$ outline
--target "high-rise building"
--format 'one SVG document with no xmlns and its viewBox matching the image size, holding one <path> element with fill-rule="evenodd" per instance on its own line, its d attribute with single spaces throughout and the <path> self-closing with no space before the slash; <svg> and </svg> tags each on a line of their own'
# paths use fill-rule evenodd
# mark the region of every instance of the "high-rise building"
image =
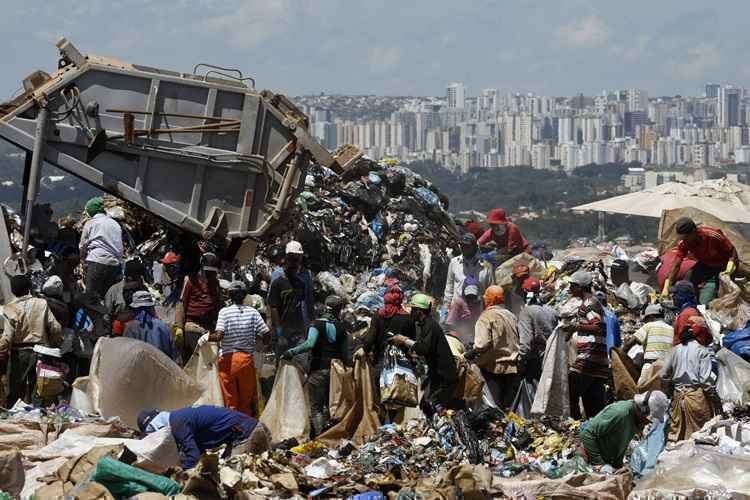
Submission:
<svg viewBox="0 0 750 500">
<path fill-rule="evenodd" d="M 454 82 L 447 86 L 446 91 L 447 107 L 451 109 L 465 109 L 465 104 L 466 96 L 465 87 L 463 83 Z"/>
<path fill-rule="evenodd" d="M 740 120 L 740 113 L 741 93 L 740 89 L 732 86 L 721 86 L 718 92 L 718 104 L 717 125 L 722 128 L 726 128 L 734 126 L 741 125 Z"/>
<path fill-rule="evenodd" d="M 498 110 L 498 89 L 483 89 L 480 94 L 479 101 L 479 109 L 482 110 L 494 112 Z"/>
<path fill-rule="evenodd" d="M 705 85 L 705 97 L 708 98 L 717 98 L 719 93 L 720 85 L 721 84 L 711 83 L 710 82 Z"/>
<path fill-rule="evenodd" d="M 641 89 L 635 89 L 634 88 L 626 90 L 626 95 L 627 107 L 629 111 L 637 111 L 648 110 L 648 103 L 649 105 L 648 95 L 646 91 Z"/>
</svg>

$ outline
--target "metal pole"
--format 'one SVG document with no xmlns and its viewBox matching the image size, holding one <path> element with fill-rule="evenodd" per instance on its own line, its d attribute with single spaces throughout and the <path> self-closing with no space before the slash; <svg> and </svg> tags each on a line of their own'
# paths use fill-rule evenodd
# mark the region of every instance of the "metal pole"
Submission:
<svg viewBox="0 0 750 500">
<path fill-rule="evenodd" d="M 38 189 L 40 172 L 44 154 L 45 139 L 48 116 L 48 110 L 41 106 L 36 121 L 35 139 L 29 175 L 29 180 L 26 195 L 26 202 L 24 223 L 23 244 L 21 257 L 25 259 L 27 253 L 30 236 L 33 206 L 36 200 Z"/>
</svg>

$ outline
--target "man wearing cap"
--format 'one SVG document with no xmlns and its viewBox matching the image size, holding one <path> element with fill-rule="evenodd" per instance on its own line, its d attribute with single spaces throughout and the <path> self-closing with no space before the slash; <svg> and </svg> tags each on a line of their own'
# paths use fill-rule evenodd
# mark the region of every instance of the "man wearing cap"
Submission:
<svg viewBox="0 0 750 500">
<path fill-rule="evenodd" d="M 506 307 L 517 317 L 525 303 L 526 294 L 522 287 L 524 281 L 530 278 L 530 268 L 525 262 L 515 262 L 512 267 L 511 272 L 511 282 L 510 289 L 506 292 L 505 303 Z"/>
<path fill-rule="evenodd" d="M 664 286 L 663 295 L 667 295 L 671 283 L 675 283 L 683 259 L 689 255 L 693 256 L 698 262 L 689 273 L 689 280 L 697 287 L 707 282 L 716 280 L 721 273 L 732 274 L 736 269 L 739 262 L 737 251 L 733 244 L 720 229 L 703 226 L 698 227 L 692 219 L 683 216 L 677 221 L 675 226 L 679 242 L 676 248 L 676 258 Z M 699 301 L 705 305 L 713 299 L 713 294 L 708 294 Z"/>
<path fill-rule="evenodd" d="M 461 297 L 465 280 L 470 277 L 474 278 L 477 282 L 478 286 L 478 296 L 481 296 L 486 288 L 494 283 L 494 274 L 490 266 L 485 266 L 481 260 L 476 238 L 472 233 L 465 233 L 461 238 L 461 254 L 451 259 L 448 269 L 443 299 L 443 303 L 446 307 L 450 307 L 454 299 Z"/>
<path fill-rule="evenodd" d="M 349 337 L 344 324 L 340 322 L 341 309 L 347 304 L 345 300 L 335 295 L 329 295 L 325 301 L 325 308 L 321 318 L 313 322 L 309 329 L 306 341 L 286 351 L 283 355 L 284 359 L 290 360 L 295 356 L 305 352 L 312 351 L 310 366 L 310 372 L 306 382 L 310 401 L 312 427 L 315 436 L 321 434 L 328 424 L 330 416 L 328 407 L 330 380 L 330 368 L 332 360 L 337 359 L 347 363 L 349 356 Z"/>
<path fill-rule="evenodd" d="M 465 346 L 473 343 L 475 325 L 483 309 L 483 305 L 480 299 L 480 285 L 478 281 L 470 276 L 465 279 L 460 297 L 456 297 L 451 304 L 446 322 L 448 327 Z"/>
<path fill-rule="evenodd" d="M 529 247 L 528 242 L 524 237 L 518 227 L 507 219 L 505 210 L 501 208 L 492 209 L 487 218 L 487 222 L 491 227 L 478 239 L 478 244 L 483 247 L 493 242 L 495 247 L 499 253 L 507 259 L 524 252 L 528 252 Z"/>
<path fill-rule="evenodd" d="M 627 352 L 636 344 L 642 345 L 644 352 L 644 363 L 643 370 L 654 363 L 663 359 L 672 347 L 673 337 L 673 327 L 663 320 L 663 310 L 661 305 L 657 304 L 649 304 L 646 309 L 643 316 L 644 325 L 624 342 L 624 351 Z"/>
<path fill-rule="evenodd" d="M 69 328 L 72 321 L 72 311 L 70 305 L 63 300 L 64 285 L 60 277 L 53 275 L 46 280 L 42 288 L 42 293 L 53 315 L 63 329 Z"/>
<path fill-rule="evenodd" d="M 184 281 L 180 299 L 175 312 L 175 340 L 178 345 L 182 342 L 182 361 L 185 365 L 189 360 L 197 346 L 198 341 L 204 334 L 214 330 L 218 313 L 220 306 L 221 296 L 218 277 L 219 261 L 215 254 L 208 252 L 201 257 L 201 270 L 197 273 L 187 276 Z"/>
<path fill-rule="evenodd" d="M 524 376 L 538 381 L 542 372 L 542 363 L 546 347 L 547 339 L 551 336 L 559 321 L 558 314 L 553 307 L 542 304 L 539 295 L 541 291 L 541 284 L 537 279 L 527 278 L 522 285 L 522 289 L 526 295 L 525 299 L 526 305 L 522 308 L 518 318 L 519 350 L 519 365 L 524 368 Z"/>
<path fill-rule="evenodd" d="M 133 293 L 129 304 L 131 320 L 126 323 L 124 327 L 123 337 L 136 339 L 149 344 L 160 350 L 172 360 L 177 360 L 177 351 L 172 337 L 172 333 L 167 323 L 157 318 L 154 309 L 155 303 L 150 293 L 144 290 L 140 290 Z"/>
<path fill-rule="evenodd" d="M 256 405 L 257 397 L 257 380 L 254 362 L 254 355 L 259 338 L 268 337 L 269 329 L 256 309 L 243 303 L 248 292 L 245 285 L 242 281 L 233 281 L 228 288 L 231 304 L 221 309 L 218 315 L 215 332 L 205 335 L 199 342 L 200 346 L 206 341 L 220 341 L 219 375 L 224 404 L 228 408 L 239 411 L 249 416 L 257 417 L 259 412 Z"/>
<path fill-rule="evenodd" d="M 271 442 L 271 434 L 268 428 L 261 422 L 240 412 L 222 407 L 204 405 L 168 411 L 160 411 L 156 409 L 145 410 L 140 412 L 137 419 L 139 429 L 147 435 L 165 427 L 169 428 L 175 440 L 181 463 L 181 467 L 185 470 L 191 469 L 197 465 L 203 453 L 227 444 L 223 457 L 227 458 L 231 455 L 244 453 L 258 455 L 270 448 Z"/>
<path fill-rule="evenodd" d="M 609 377 L 609 365 L 606 336 L 605 312 L 600 302 L 592 293 L 593 275 L 587 271 L 577 271 L 570 278 L 570 294 L 582 302 L 578 310 L 576 321 L 567 331 L 569 340 L 573 333 L 577 333 L 577 354 L 569 375 L 571 416 L 578 421 L 582 418 L 579 400 L 583 403 L 587 418 L 591 418 L 602 410 L 606 403 L 605 385 Z"/>
<path fill-rule="evenodd" d="M 609 405 L 596 415 L 582 427 L 579 436 L 587 462 L 593 465 L 609 465 L 618 470 L 623 464 L 623 459 L 630 443 L 635 436 L 649 421 L 654 422 L 662 421 L 667 410 L 669 402 L 665 394 L 660 391 L 650 391 L 644 394 L 637 394 L 633 400 L 618 401 Z"/>
<path fill-rule="evenodd" d="M 473 350 L 468 351 L 464 356 L 468 361 L 475 361 L 480 368 L 496 404 L 503 409 L 510 408 L 521 380 L 519 374 L 518 366 L 519 352 L 519 340 L 516 317 L 504 307 L 504 292 L 502 287 L 494 285 L 486 289 L 484 296 L 485 309 L 480 316 L 476 324 Z"/>
<path fill-rule="evenodd" d="M 9 390 L 6 408 L 12 407 L 19 398 L 30 403 L 36 384 L 36 354 L 33 349 L 35 345 L 58 347 L 62 340 L 61 327 L 53 315 L 46 301 L 31 295 L 32 282 L 26 275 L 15 275 L 10 278 L 11 292 L 16 298 L 5 305 L 2 310 L 3 330 L 0 336 L 0 366 L 9 362 L 8 373 Z"/>
<path fill-rule="evenodd" d="M 396 335 L 391 339 L 394 344 L 417 354 L 423 358 L 428 368 L 427 378 L 423 384 L 425 390 L 419 406 L 429 419 L 438 410 L 458 406 L 455 396 L 458 384 L 458 373 L 456 363 L 445 335 L 440 326 L 432 315 L 432 300 L 425 294 L 415 294 L 410 301 L 412 322 L 416 331 L 416 341 L 402 335 Z"/>
<path fill-rule="evenodd" d="M 122 230 L 119 224 L 105 212 L 102 198 L 96 197 L 89 200 L 85 206 L 85 211 L 90 218 L 84 226 L 81 235 L 79 248 L 81 261 L 85 262 L 85 289 L 93 291 L 101 300 L 109 288 L 121 278 L 121 266 L 124 250 L 122 236 Z"/>
<path fill-rule="evenodd" d="M 269 290 L 268 303 L 272 328 L 276 335 L 275 342 L 277 356 L 281 356 L 286 350 L 300 343 L 305 336 L 305 318 L 303 310 L 305 306 L 305 283 L 298 277 L 304 254 L 302 246 L 298 241 L 290 241 L 285 248 L 284 273 L 272 282 Z"/>
<path fill-rule="evenodd" d="M 106 312 L 104 316 L 104 326 L 105 330 L 108 335 L 122 335 L 125 322 L 129 321 L 131 311 L 127 310 L 131 302 L 134 293 L 138 291 L 146 291 L 146 286 L 143 278 L 145 274 L 145 269 L 140 260 L 134 259 L 125 263 L 123 279 L 111 286 L 104 297 L 104 305 Z"/>
</svg>

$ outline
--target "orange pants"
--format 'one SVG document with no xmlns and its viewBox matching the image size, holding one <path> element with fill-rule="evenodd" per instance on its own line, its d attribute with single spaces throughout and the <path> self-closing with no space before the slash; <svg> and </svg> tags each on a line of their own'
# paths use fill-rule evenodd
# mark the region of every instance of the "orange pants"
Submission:
<svg viewBox="0 0 750 500">
<path fill-rule="evenodd" d="M 225 407 L 242 412 L 252 417 L 258 418 L 256 393 L 257 389 L 254 359 L 251 354 L 238 352 L 221 355 L 218 363 L 220 383 Z"/>
</svg>

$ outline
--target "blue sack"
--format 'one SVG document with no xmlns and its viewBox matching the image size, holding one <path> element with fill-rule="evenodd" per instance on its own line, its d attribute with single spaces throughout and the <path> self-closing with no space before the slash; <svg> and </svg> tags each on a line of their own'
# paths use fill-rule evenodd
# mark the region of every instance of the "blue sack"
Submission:
<svg viewBox="0 0 750 500">
<path fill-rule="evenodd" d="M 723 337 L 722 342 L 723 347 L 728 349 L 733 350 L 733 346 L 737 343 L 742 342 L 746 342 L 750 341 L 750 321 L 748 321 L 743 329 L 736 330 L 728 334 Z"/>
<path fill-rule="evenodd" d="M 654 471 L 659 454 L 663 451 L 666 443 L 666 421 L 662 421 L 653 425 L 649 432 L 638 444 L 634 449 L 630 459 L 630 466 L 635 478 L 640 478 Z"/>
<path fill-rule="evenodd" d="M 439 199 L 437 195 L 427 188 L 423 187 L 418 187 L 420 188 L 415 189 L 415 195 L 421 200 L 429 205 L 434 206 L 439 206 Z"/>
<path fill-rule="evenodd" d="M 608 308 L 604 308 L 606 325 L 606 334 L 607 352 L 614 348 L 622 345 L 622 341 L 619 320 L 615 313 Z"/>
</svg>

